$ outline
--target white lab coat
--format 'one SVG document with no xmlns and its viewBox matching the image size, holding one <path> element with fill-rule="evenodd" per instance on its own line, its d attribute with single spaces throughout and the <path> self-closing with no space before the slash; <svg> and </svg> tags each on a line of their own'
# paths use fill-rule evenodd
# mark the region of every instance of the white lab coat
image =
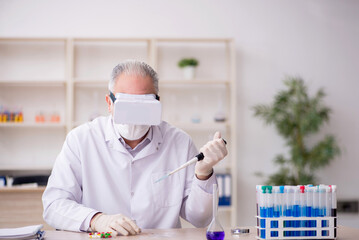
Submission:
<svg viewBox="0 0 359 240">
<path fill-rule="evenodd" d="M 180 228 L 179 215 L 197 227 L 203 227 L 209 224 L 212 216 L 212 184 L 216 182 L 215 175 L 205 181 L 198 180 L 194 175 L 194 165 L 188 167 L 160 182 L 153 183 L 159 178 L 169 171 L 174 169 L 192 158 L 198 153 L 190 137 L 184 132 L 164 122 L 157 126 L 152 126 L 152 141 L 134 157 L 125 148 L 118 139 L 114 131 L 111 117 L 100 117 L 89 123 L 84 124 L 71 131 L 68 135 L 54 165 L 48 184 L 42 198 L 44 209 L 43 217 L 48 224 L 58 229 L 77 231 L 84 231 L 88 230 L 91 218 L 97 212 L 102 212 L 108 214 L 123 214 L 134 220 L 140 228 Z"/>
</svg>

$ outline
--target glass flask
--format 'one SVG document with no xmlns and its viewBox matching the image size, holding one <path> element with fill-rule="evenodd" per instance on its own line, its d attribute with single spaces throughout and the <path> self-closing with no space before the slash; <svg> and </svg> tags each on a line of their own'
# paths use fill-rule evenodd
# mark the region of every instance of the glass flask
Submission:
<svg viewBox="0 0 359 240">
<path fill-rule="evenodd" d="M 213 217 L 211 222 L 209 226 L 208 227 L 206 234 L 207 240 L 223 240 L 225 236 L 225 234 L 224 230 L 219 221 L 218 214 L 218 189 L 217 184 L 213 184 Z"/>
</svg>

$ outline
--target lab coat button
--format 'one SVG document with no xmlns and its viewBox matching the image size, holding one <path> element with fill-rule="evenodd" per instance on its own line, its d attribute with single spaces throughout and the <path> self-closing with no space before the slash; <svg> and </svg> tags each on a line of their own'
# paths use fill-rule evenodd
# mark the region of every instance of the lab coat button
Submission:
<svg viewBox="0 0 359 240">
<path fill-rule="evenodd" d="M 134 195 L 134 192 L 131 192 L 131 197 L 135 196 Z"/>
</svg>

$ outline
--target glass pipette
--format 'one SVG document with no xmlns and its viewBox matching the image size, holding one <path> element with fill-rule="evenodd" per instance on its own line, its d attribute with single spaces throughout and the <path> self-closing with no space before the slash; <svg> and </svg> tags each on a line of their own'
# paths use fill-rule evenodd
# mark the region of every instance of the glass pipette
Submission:
<svg viewBox="0 0 359 240">
<path fill-rule="evenodd" d="M 155 183 L 159 182 L 180 170 L 187 167 L 188 166 L 198 161 L 200 161 L 204 159 L 204 156 L 202 152 L 201 152 L 193 158 L 182 165 L 174 170 L 163 176 L 157 180 L 156 179 Z M 227 143 L 222 137 L 222 139 L 226 145 Z"/>
</svg>

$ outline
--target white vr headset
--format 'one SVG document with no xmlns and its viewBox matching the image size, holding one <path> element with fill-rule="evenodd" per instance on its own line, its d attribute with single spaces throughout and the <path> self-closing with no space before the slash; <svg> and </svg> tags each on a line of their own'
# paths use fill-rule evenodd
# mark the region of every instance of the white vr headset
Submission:
<svg viewBox="0 0 359 240">
<path fill-rule="evenodd" d="M 110 93 L 110 97 L 114 104 L 113 113 L 114 124 L 122 124 L 145 125 L 159 125 L 161 121 L 162 108 L 161 104 L 159 100 L 159 96 L 154 94 L 145 94 L 141 95 L 137 94 L 131 94 L 117 93 L 115 97 L 111 91 Z"/>
</svg>

